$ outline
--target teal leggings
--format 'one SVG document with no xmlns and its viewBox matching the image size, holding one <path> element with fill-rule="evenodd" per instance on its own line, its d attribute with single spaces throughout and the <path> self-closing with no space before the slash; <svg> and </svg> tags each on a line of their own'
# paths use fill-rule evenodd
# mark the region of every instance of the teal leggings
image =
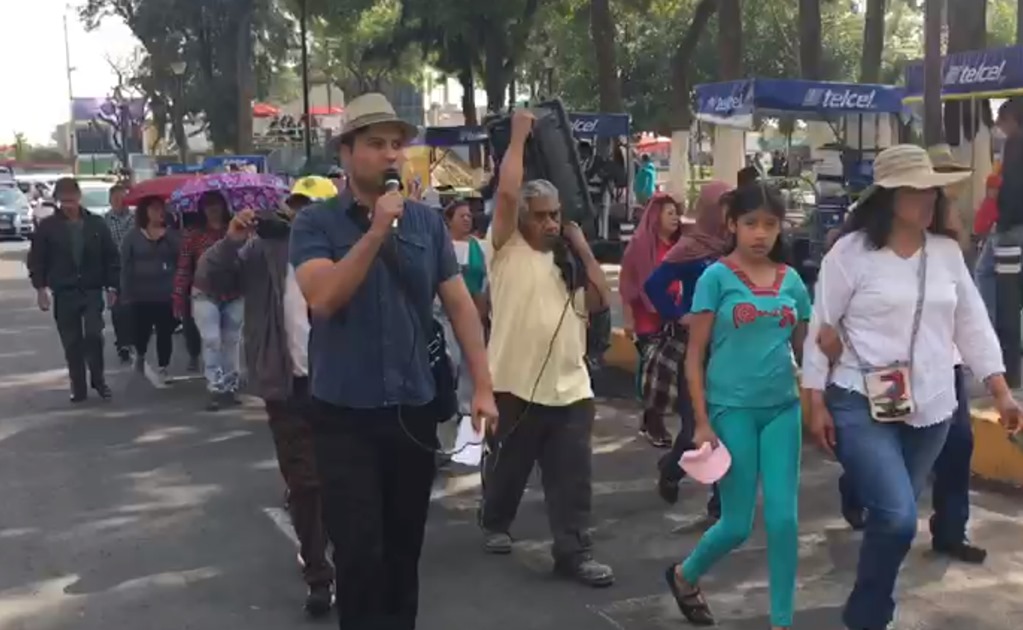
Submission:
<svg viewBox="0 0 1023 630">
<path fill-rule="evenodd" d="M 746 541 L 752 530 L 757 499 L 758 482 L 762 480 L 769 574 L 772 626 L 791 627 L 798 552 L 797 516 L 801 442 L 801 408 L 798 400 L 789 405 L 762 409 L 713 407 L 709 409 L 712 428 L 731 454 L 732 463 L 727 475 L 719 482 L 722 510 L 720 521 L 706 532 L 682 566 L 682 576 L 693 585 L 719 560 Z"/>
</svg>

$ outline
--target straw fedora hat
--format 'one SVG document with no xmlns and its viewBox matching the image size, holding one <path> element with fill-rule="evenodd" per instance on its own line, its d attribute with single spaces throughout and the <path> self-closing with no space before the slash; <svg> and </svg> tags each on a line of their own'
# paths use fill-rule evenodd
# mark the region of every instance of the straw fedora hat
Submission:
<svg viewBox="0 0 1023 630">
<path fill-rule="evenodd" d="M 970 167 L 957 161 L 953 154 L 950 146 L 946 143 L 940 143 L 928 147 L 927 152 L 930 158 L 935 171 L 947 173 L 952 173 L 973 172 Z"/>
<path fill-rule="evenodd" d="M 879 189 L 911 188 L 921 190 L 941 188 L 961 182 L 970 176 L 970 169 L 951 172 L 937 171 L 928 152 L 916 145 L 900 144 L 888 148 L 880 152 L 875 159 L 873 166 L 874 172 L 874 183 L 861 194 L 855 205 L 860 206 L 875 192 Z"/>
<path fill-rule="evenodd" d="M 379 93 L 369 93 L 358 96 L 346 105 L 346 119 L 340 135 L 341 140 L 360 130 L 376 124 L 398 124 L 402 129 L 408 141 L 418 136 L 419 131 L 417 127 L 405 121 L 398 117 L 392 105 L 384 95 Z"/>
</svg>

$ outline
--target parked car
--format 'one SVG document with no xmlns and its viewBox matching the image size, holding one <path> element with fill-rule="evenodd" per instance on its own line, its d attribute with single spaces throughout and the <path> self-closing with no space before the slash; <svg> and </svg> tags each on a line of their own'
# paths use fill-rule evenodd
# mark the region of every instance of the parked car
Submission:
<svg viewBox="0 0 1023 630">
<path fill-rule="evenodd" d="M 79 181 L 82 195 L 81 200 L 81 205 L 88 210 L 97 214 L 104 215 L 110 210 L 109 193 L 114 184 L 113 182 L 100 180 L 86 180 L 84 181 Z"/>
<path fill-rule="evenodd" d="M 34 225 L 31 207 L 27 197 L 15 186 L 0 186 L 0 237 L 29 238 L 34 232 Z"/>
</svg>

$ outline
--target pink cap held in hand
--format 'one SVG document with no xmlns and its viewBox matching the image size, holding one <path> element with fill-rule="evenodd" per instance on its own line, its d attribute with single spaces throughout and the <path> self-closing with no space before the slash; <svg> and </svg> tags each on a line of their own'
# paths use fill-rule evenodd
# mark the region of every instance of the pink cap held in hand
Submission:
<svg viewBox="0 0 1023 630">
<path fill-rule="evenodd" d="M 701 483 L 709 485 L 718 482 L 729 470 L 731 463 L 731 457 L 729 452 L 721 442 L 715 449 L 708 443 L 703 443 L 699 449 L 684 452 L 679 462 L 680 467 L 691 477 Z"/>
</svg>

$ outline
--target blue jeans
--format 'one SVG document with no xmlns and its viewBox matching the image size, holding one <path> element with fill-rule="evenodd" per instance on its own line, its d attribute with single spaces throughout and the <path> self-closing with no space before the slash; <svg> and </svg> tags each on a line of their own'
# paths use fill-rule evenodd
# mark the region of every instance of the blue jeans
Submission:
<svg viewBox="0 0 1023 630">
<path fill-rule="evenodd" d="M 995 323 L 996 293 L 996 282 L 994 249 L 995 245 L 995 235 L 991 234 L 985 241 L 977 259 L 974 271 L 975 282 L 981 295 L 993 324 Z"/>
<path fill-rule="evenodd" d="M 924 428 L 916 428 L 900 423 L 878 423 L 871 418 L 866 397 L 831 385 L 825 395 L 826 404 L 834 420 L 836 432 L 836 454 L 847 475 L 847 483 L 860 499 L 867 511 L 866 526 L 860 552 L 856 581 L 843 612 L 843 623 L 852 630 L 883 628 L 893 619 L 895 608 L 893 596 L 897 576 L 917 530 L 917 500 L 945 442 L 950 423 L 946 421 Z"/>
<path fill-rule="evenodd" d="M 195 291 L 192 296 L 192 315 L 202 340 L 202 351 L 204 370 L 208 391 L 215 394 L 236 392 L 239 386 L 240 345 L 244 311 L 244 302 L 241 298 L 226 302 L 219 301 Z"/>
<path fill-rule="evenodd" d="M 934 514 L 930 517 L 930 527 L 933 543 L 938 546 L 954 546 L 964 542 L 970 513 L 969 493 L 973 447 L 973 438 L 966 378 L 962 366 L 955 366 L 955 383 L 958 406 L 949 428 L 947 438 L 934 466 L 932 496 Z M 848 476 L 843 474 L 839 481 L 843 513 L 863 511 L 864 505 L 855 491 Z"/>
</svg>

